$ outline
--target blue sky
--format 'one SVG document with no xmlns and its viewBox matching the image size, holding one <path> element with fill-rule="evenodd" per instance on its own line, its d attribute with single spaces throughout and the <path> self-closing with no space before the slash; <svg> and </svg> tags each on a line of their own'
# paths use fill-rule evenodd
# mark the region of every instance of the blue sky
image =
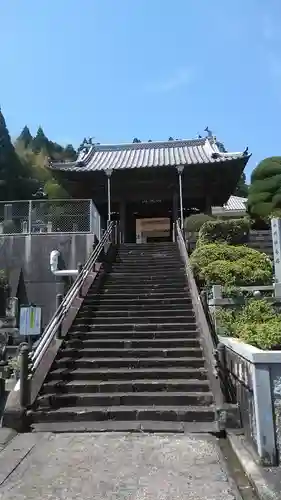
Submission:
<svg viewBox="0 0 281 500">
<path fill-rule="evenodd" d="M 24 125 L 28 123 L 33 133 L 41 124 L 49 137 L 57 142 L 79 144 L 84 136 L 93 136 L 99 143 L 130 142 L 135 136 L 141 139 L 166 140 L 170 135 L 176 138 L 192 138 L 209 126 L 220 140 L 224 142 L 228 150 L 241 151 L 248 145 L 253 155 L 248 168 L 248 173 L 264 156 L 281 155 L 281 4 L 280 0 L 213 0 L 100 0 L 2 0 L 0 14 L 1 61 L 0 102 L 12 137 L 17 136 Z"/>
</svg>

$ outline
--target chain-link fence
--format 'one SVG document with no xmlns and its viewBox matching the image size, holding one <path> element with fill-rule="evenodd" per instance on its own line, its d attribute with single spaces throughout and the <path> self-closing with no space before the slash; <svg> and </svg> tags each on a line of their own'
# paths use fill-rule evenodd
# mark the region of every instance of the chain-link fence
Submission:
<svg viewBox="0 0 281 500">
<path fill-rule="evenodd" d="M 10 202 L 0 202 L 0 234 L 16 234 L 23 233 L 25 234 L 29 232 L 29 201 L 14 201 Z"/>
<path fill-rule="evenodd" d="M 7 234 L 54 233 L 61 232 L 64 233 L 94 233 L 100 240 L 100 216 L 98 211 L 92 200 L 73 200 L 40 200 L 0 202 L 0 234 Z"/>
</svg>

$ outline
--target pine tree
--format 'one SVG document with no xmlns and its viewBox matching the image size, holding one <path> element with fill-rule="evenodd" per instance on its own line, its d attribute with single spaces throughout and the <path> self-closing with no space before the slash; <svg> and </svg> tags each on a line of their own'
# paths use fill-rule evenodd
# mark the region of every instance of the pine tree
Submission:
<svg viewBox="0 0 281 500">
<path fill-rule="evenodd" d="M 49 146 L 49 141 L 44 132 L 41 126 L 39 126 L 36 135 L 33 140 L 32 143 L 32 148 L 34 152 L 38 153 L 43 150 L 44 150 L 47 152 L 48 152 Z"/>
<path fill-rule="evenodd" d="M 9 200 L 17 198 L 17 194 L 19 186 L 17 179 L 20 174 L 20 168 L 21 164 L 17 156 L 9 134 L 3 114 L 0 109 L 0 200 Z"/>
<path fill-rule="evenodd" d="M 63 155 L 66 160 L 68 160 L 75 161 L 77 156 L 76 152 L 74 148 L 71 144 L 69 144 L 65 147 Z"/>
<path fill-rule="evenodd" d="M 281 157 L 270 157 L 263 160 L 253 171 L 251 175 L 251 183 L 249 187 L 248 204 L 248 208 L 249 212 L 253 218 L 265 219 L 274 214 L 280 214 L 281 210 Z"/>
<path fill-rule="evenodd" d="M 248 194 L 249 187 L 246 182 L 246 178 L 245 173 L 243 173 L 239 180 L 234 194 L 235 196 L 247 198 Z"/>
<path fill-rule="evenodd" d="M 28 148 L 31 144 L 33 140 L 33 138 L 27 125 L 23 129 L 16 142 L 22 144 L 24 148 Z"/>
</svg>

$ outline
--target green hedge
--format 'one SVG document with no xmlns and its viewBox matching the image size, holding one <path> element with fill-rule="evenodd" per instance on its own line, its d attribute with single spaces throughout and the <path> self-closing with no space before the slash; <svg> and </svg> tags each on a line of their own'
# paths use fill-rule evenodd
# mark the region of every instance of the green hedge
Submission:
<svg viewBox="0 0 281 500">
<path fill-rule="evenodd" d="M 281 316 L 274 308 L 274 307 L 265 300 L 251 299 L 242 309 L 230 310 L 221 309 L 216 311 L 216 321 L 218 326 L 231 336 L 238 337 L 241 341 L 264 350 L 281 349 Z"/>
<path fill-rule="evenodd" d="M 198 246 L 192 254 L 191 259 L 191 264 L 194 274 L 200 285 L 207 285 L 218 284 L 230 286 L 265 285 L 272 283 L 273 275 L 273 270 L 271 262 L 267 255 L 245 246 L 232 246 L 225 243 L 211 243 L 213 244 L 202 245 Z"/>
<path fill-rule="evenodd" d="M 206 222 L 212 221 L 215 219 L 211 216 L 203 213 L 196 213 L 198 214 L 193 214 L 186 218 L 184 223 L 185 231 L 191 233 L 198 232 L 200 229 Z"/>
<path fill-rule="evenodd" d="M 204 223 L 199 232 L 198 245 L 210 243 L 218 241 L 222 242 L 222 241 L 226 242 L 230 244 L 239 244 L 244 243 L 247 241 L 250 228 L 250 220 L 246 218 L 240 219 L 218 220 L 208 221 Z"/>
</svg>

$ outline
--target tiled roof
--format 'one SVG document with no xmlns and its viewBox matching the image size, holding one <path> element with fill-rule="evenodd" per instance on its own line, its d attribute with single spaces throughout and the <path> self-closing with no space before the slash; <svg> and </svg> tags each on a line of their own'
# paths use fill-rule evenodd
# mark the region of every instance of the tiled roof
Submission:
<svg viewBox="0 0 281 500">
<path fill-rule="evenodd" d="M 169 141 L 163 142 L 154 142 L 108 145 L 95 144 L 90 147 L 88 151 L 80 153 L 76 162 L 62 163 L 54 163 L 49 166 L 53 169 L 69 171 L 99 171 L 109 169 L 127 169 L 149 167 L 176 166 L 181 165 L 206 164 L 211 163 L 228 161 L 243 157 L 247 158 L 250 156 L 246 153 L 221 153 L 214 138 L 201 138 L 203 139 Z"/>
<path fill-rule="evenodd" d="M 230 197 L 227 203 L 222 207 L 212 207 L 212 211 L 214 215 L 218 213 L 228 212 L 235 211 L 246 212 L 246 206 L 247 198 L 245 198 L 234 196 L 230 196 Z"/>
</svg>

